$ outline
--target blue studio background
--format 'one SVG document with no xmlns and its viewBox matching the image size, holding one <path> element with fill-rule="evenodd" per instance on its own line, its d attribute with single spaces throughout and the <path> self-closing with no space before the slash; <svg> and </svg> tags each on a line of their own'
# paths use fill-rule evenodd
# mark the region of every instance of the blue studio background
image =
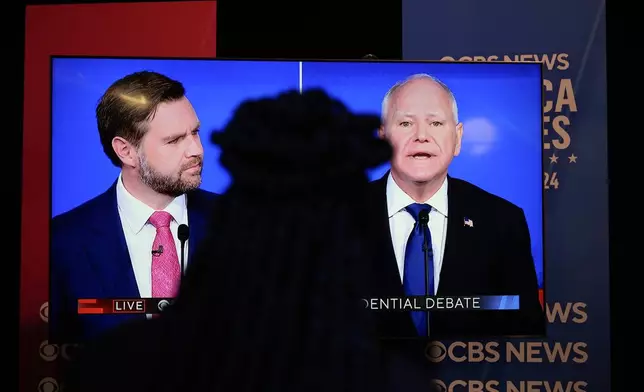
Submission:
<svg viewBox="0 0 644 392">
<path fill-rule="evenodd" d="M 541 64 L 494 63 L 389 63 L 363 62 L 359 63 L 305 62 L 302 67 L 302 85 L 304 89 L 320 87 L 342 101 L 353 111 L 380 113 L 384 95 L 394 84 L 414 74 L 425 73 L 437 77 L 451 88 L 457 101 L 459 112 L 459 119 L 464 125 L 462 150 L 450 165 L 450 175 L 466 180 L 523 208 L 528 222 L 532 243 L 532 250 L 540 287 L 543 288 L 543 239 L 542 100 Z M 381 178 L 389 168 L 388 164 L 371 172 L 371 179 Z"/>
<path fill-rule="evenodd" d="M 203 189 L 219 193 L 224 192 L 229 183 L 229 176 L 218 164 L 219 150 L 208 141 L 210 131 L 224 126 L 238 104 L 247 99 L 273 95 L 288 89 L 321 87 L 347 104 L 351 110 L 380 113 L 382 97 L 394 83 L 416 73 L 428 73 L 442 80 L 453 90 L 459 106 L 459 120 L 464 123 L 463 145 L 460 156 L 454 159 L 449 174 L 471 182 L 520 206 L 525 211 L 531 235 L 534 259 L 541 287 L 543 272 L 542 210 L 542 129 L 541 72 L 538 64 L 432 63 L 388 63 L 366 62 L 359 63 L 305 62 L 300 69 L 299 62 L 258 61 L 54 58 L 52 69 L 52 217 L 68 211 L 108 189 L 119 173 L 102 151 L 96 126 L 95 107 L 102 94 L 116 80 L 130 73 L 142 70 L 157 71 L 182 82 L 202 124 L 204 155 Z M 387 164 L 369 173 L 372 179 L 380 178 L 388 168 Z"/>
<path fill-rule="evenodd" d="M 95 109 L 100 97 L 113 82 L 131 73 L 144 70 L 159 72 L 183 83 L 186 90 L 186 95 L 193 105 L 202 125 L 201 137 L 204 150 L 203 189 L 219 193 L 223 192 L 230 183 L 228 173 L 218 165 L 219 149 L 209 142 L 210 131 L 224 127 L 236 106 L 246 99 L 274 95 L 284 90 L 299 88 L 299 63 L 266 61 L 256 62 L 240 61 L 133 59 L 67 58 L 54 58 L 52 67 L 52 217 L 68 211 L 107 190 L 118 176 L 120 169 L 112 165 L 102 149 L 96 124 Z"/>
</svg>

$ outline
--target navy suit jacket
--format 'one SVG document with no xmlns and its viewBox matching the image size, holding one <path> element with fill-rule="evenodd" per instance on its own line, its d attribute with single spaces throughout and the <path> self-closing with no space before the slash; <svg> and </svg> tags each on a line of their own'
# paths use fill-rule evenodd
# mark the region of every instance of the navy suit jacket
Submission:
<svg viewBox="0 0 644 392">
<path fill-rule="evenodd" d="M 470 183 L 448 176 L 448 198 L 449 214 L 447 224 L 447 235 L 437 296 L 502 295 L 520 295 L 520 310 L 497 312 L 480 311 L 432 312 L 430 322 L 432 338 L 454 338 L 520 335 L 545 336 L 546 322 L 542 308 L 539 302 L 537 277 L 531 252 L 530 236 L 526 219 L 521 208 Z M 380 251 L 376 269 L 379 273 L 373 297 L 403 297 L 404 292 L 392 244 L 387 205 L 386 191 L 387 175 L 371 183 L 372 226 L 376 228 L 378 237 L 374 242 Z M 418 336 L 408 312 L 380 312 L 380 336 L 386 338 L 402 338 Z M 467 217 L 475 223 L 472 228 L 463 223 Z"/>
<path fill-rule="evenodd" d="M 77 315 L 78 298 L 140 298 L 139 293 L 118 211 L 115 182 L 106 192 L 69 211 L 54 218 L 51 227 L 50 270 L 49 341 L 53 343 L 81 343 L 123 323 L 146 316 L 140 315 Z M 205 236 L 206 226 L 212 205 L 217 195 L 213 193 L 197 189 L 187 193 L 188 220 L 190 228 L 190 236 L 188 242 L 190 251 L 186 262 L 189 266 L 197 247 Z"/>
</svg>

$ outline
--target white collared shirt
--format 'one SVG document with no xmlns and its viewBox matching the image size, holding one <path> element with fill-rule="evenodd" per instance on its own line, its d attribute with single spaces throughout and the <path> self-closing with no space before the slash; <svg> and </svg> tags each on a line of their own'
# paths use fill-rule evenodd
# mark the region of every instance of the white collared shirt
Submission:
<svg viewBox="0 0 644 392">
<path fill-rule="evenodd" d="M 402 283 L 404 272 L 405 251 L 408 239 L 413 229 L 416 220 L 404 208 L 416 202 L 401 189 L 389 173 L 387 181 L 386 192 L 389 221 L 392 243 Z M 437 192 L 428 200 L 424 202 L 432 207 L 430 212 L 428 225 L 430 230 L 433 253 L 434 275 L 434 288 L 438 291 L 440 273 L 442 265 L 447 228 L 448 204 L 447 190 L 448 185 L 447 177 Z"/>
<path fill-rule="evenodd" d="M 155 210 L 139 200 L 127 191 L 123 184 L 120 174 L 116 186 L 116 195 L 119 214 L 140 296 L 145 299 L 152 296 L 151 282 L 152 248 L 157 229 L 147 222 Z M 175 198 L 164 210 L 173 216 L 170 226 L 174 239 L 178 257 L 180 264 L 181 245 L 177 235 L 179 224 L 188 224 L 188 217 L 186 199 L 185 194 Z M 188 245 L 186 241 L 184 257 L 184 272 L 187 267 L 188 253 Z"/>
</svg>

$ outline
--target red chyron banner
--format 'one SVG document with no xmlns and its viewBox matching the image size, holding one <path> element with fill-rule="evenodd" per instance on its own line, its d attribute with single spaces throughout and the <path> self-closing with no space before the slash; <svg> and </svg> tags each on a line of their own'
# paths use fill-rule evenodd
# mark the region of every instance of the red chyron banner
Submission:
<svg viewBox="0 0 644 392">
<path fill-rule="evenodd" d="M 49 345 L 47 340 L 50 200 L 50 144 L 51 139 L 50 108 L 50 55 L 63 55 L 158 57 L 214 57 L 216 48 L 216 1 L 211 1 L 188 2 L 87 4 L 79 5 L 28 6 L 26 14 L 24 96 L 24 130 L 23 155 L 20 320 L 20 392 L 57 391 L 61 389 L 56 378 L 56 364 L 69 356 L 72 348 Z"/>
</svg>

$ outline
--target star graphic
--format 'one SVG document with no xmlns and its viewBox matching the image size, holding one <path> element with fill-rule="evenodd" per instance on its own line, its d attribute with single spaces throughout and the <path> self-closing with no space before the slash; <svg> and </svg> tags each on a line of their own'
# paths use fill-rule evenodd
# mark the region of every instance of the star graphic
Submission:
<svg viewBox="0 0 644 392">
<path fill-rule="evenodd" d="M 572 155 L 568 157 L 569 161 L 569 163 L 577 163 L 577 159 L 578 157 L 573 153 L 574 154 L 570 154 Z"/>
<path fill-rule="evenodd" d="M 558 157 L 553 153 L 551 157 L 549 157 L 551 165 L 552 164 L 554 164 L 558 162 Z"/>
</svg>

